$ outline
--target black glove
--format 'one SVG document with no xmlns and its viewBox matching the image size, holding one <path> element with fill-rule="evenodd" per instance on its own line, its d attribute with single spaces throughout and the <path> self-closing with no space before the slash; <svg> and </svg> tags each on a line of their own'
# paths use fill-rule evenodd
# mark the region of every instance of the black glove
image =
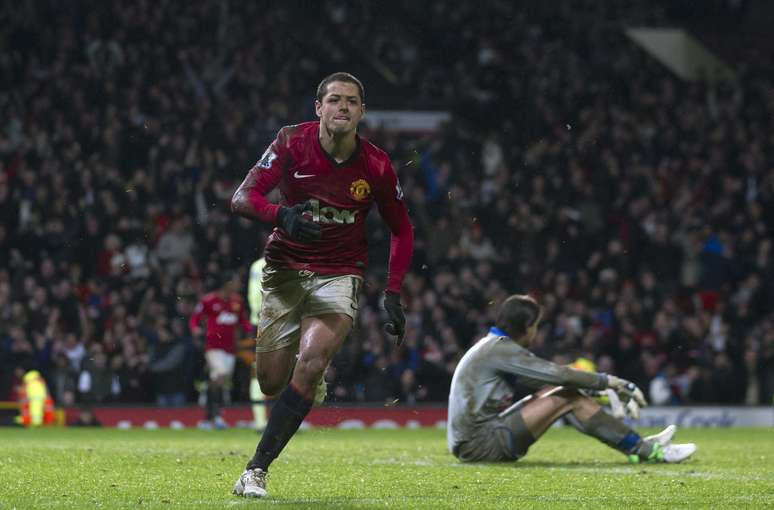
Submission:
<svg viewBox="0 0 774 510">
<path fill-rule="evenodd" d="M 303 243 L 308 243 L 321 238 L 321 229 L 320 225 L 304 217 L 303 213 L 312 209 L 311 202 L 307 202 L 290 207 L 281 206 L 277 214 L 277 225 L 289 235 L 292 240 Z"/>
<path fill-rule="evenodd" d="M 385 291 L 384 296 L 384 308 L 390 320 L 385 324 L 384 329 L 387 333 L 393 336 L 397 336 L 397 346 L 402 344 L 405 332 L 405 323 L 406 321 L 402 305 L 400 301 L 400 295 L 396 293 Z"/>
</svg>

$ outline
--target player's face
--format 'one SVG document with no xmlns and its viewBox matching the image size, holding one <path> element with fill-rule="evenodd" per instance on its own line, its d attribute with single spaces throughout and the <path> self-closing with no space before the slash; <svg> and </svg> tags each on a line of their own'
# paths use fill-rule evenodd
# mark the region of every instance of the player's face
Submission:
<svg viewBox="0 0 774 510">
<path fill-rule="evenodd" d="M 359 90 L 355 83 L 335 81 L 328 84 L 326 93 L 320 101 L 315 101 L 316 112 L 323 126 L 332 134 L 344 134 L 355 131 L 359 122 L 365 111 L 365 106 L 360 99 Z"/>
</svg>

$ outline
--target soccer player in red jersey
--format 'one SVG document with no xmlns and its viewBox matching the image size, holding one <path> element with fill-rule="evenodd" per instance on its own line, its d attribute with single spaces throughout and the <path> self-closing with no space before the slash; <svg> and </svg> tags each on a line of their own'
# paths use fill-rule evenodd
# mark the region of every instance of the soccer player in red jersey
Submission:
<svg viewBox="0 0 774 510">
<path fill-rule="evenodd" d="M 282 128 L 274 141 L 246 177 L 233 196 L 231 205 L 233 213 L 275 225 L 265 250 L 266 264 L 262 281 L 263 299 L 257 339 L 257 376 L 264 394 L 277 396 L 265 430 L 254 455 L 233 488 L 236 494 L 251 497 L 266 496 L 265 477 L 269 466 L 292 437 L 313 405 L 318 388 L 324 389 L 324 373 L 331 359 L 341 347 L 355 320 L 358 304 L 357 295 L 367 263 L 366 217 L 374 203 L 392 234 L 384 307 L 389 319 L 384 329 L 402 341 L 405 321 L 400 295 L 402 281 L 408 269 L 413 249 L 413 232 L 397 176 L 388 156 L 380 149 L 357 135 L 357 126 L 365 111 L 363 86 L 358 79 L 347 73 L 335 73 L 323 79 L 318 88 L 315 109 L 319 120 Z M 281 193 L 281 204 L 270 204 L 264 196 L 279 185 Z"/>
<path fill-rule="evenodd" d="M 205 341 L 205 357 L 209 374 L 209 380 L 207 391 L 206 423 L 214 423 L 217 428 L 224 428 L 225 424 L 220 415 L 220 405 L 226 383 L 233 375 L 235 364 L 235 335 L 239 327 L 247 333 L 251 331 L 251 326 L 248 320 L 243 301 L 238 292 L 240 282 L 237 274 L 228 274 L 219 290 L 204 295 L 196 306 L 189 322 L 189 327 L 195 338 L 202 335 L 201 320 L 206 318 Z"/>
</svg>

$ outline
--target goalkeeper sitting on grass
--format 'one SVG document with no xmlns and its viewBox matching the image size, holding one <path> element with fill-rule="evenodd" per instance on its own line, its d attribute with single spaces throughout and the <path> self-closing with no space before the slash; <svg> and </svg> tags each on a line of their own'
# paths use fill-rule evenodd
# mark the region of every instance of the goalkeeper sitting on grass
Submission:
<svg viewBox="0 0 774 510">
<path fill-rule="evenodd" d="M 499 311 L 495 326 L 462 357 L 454 373 L 449 400 L 447 438 L 449 451 L 463 462 L 517 460 L 525 455 L 530 447 L 556 421 L 564 416 L 579 430 L 622 452 L 634 463 L 643 461 L 677 463 L 691 456 L 696 450 L 696 444 L 671 444 L 676 427 L 672 425 L 657 435 L 643 438 L 620 419 L 609 415 L 591 396 L 610 390 L 623 402 L 621 408 L 636 419 L 640 407 L 646 405 L 643 393 L 633 383 L 612 375 L 580 371 L 544 360 L 526 350 L 535 337 L 541 317 L 541 307 L 530 296 L 514 295 L 504 301 Z"/>
</svg>

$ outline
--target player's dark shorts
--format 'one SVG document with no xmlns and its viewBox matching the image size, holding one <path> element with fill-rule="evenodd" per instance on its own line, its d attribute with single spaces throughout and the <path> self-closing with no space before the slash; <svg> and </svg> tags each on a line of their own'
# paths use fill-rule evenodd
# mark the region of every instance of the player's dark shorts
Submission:
<svg viewBox="0 0 774 510">
<path fill-rule="evenodd" d="M 361 276 L 351 275 L 323 275 L 303 270 L 277 269 L 267 265 L 264 269 L 262 279 L 262 305 L 258 327 L 256 347 L 256 352 L 268 352 L 299 344 L 301 319 L 307 317 L 336 313 L 348 315 L 355 321 L 358 309 L 358 294 L 362 281 Z"/>
<path fill-rule="evenodd" d="M 517 411 L 503 418 L 496 417 L 480 425 L 476 430 L 471 439 L 455 446 L 453 453 L 461 462 L 489 462 L 514 461 L 519 459 L 525 455 L 534 440 L 525 425 L 520 412 Z"/>
</svg>

